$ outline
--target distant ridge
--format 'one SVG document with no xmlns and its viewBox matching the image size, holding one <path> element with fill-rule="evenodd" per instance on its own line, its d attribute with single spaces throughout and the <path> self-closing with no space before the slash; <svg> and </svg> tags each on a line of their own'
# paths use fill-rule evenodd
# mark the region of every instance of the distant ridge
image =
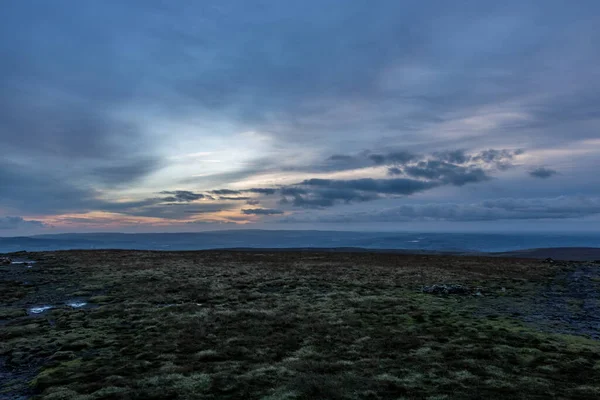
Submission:
<svg viewBox="0 0 600 400">
<path fill-rule="evenodd" d="M 495 256 L 508 257 L 518 257 L 542 259 L 549 258 L 557 260 L 584 261 L 589 261 L 600 260 L 600 248 L 592 247 L 556 247 L 552 248 L 541 248 L 520 250 L 508 252 L 490 253 Z"/>
</svg>

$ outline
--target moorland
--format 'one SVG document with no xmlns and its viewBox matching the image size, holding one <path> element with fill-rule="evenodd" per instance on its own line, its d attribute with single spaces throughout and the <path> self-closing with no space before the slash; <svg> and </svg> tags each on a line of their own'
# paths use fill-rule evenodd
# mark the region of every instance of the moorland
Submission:
<svg viewBox="0 0 600 400">
<path fill-rule="evenodd" d="M 535 259 L 462 256 L 302 251 L 298 252 L 224 251 L 175 252 L 98 250 L 8 254 L 14 262 L 0 267 L 0 399 L 88 400 L 95 399 L 471 399 L 493 398 L 540 399 L 558 398 L 600 399 L 600 265 L 593 262 L 545 262 Z M 432 285 L 461 291 L 431 291 Z"/>
</svg>

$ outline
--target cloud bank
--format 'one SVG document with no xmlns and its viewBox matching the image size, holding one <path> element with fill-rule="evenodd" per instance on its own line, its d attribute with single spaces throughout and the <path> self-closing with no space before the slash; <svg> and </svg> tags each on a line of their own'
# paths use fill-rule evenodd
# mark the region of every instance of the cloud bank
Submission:
<svg viewBox="0 0 600 400">
<path fill-rule="evenodd" d="M 600 178 L 594 173 L 600 152 L 600 77 L 597 66 L 600 62 L 600 3 L 590 0 L 580 0 L 576 6 L 560 0 L 549 0 L 541 7 L 530 2 L 481 0 L 456 3 L 435 0 L 419 1 L 308 0 L 301 3 L 270 1 L 255 3 L 239 0 L 169 3 L 161 0 L 84 2 L 22 0 L 5 7 L 0 17 L 0 128 L 0 219 L 16 215 L 63 229 L 83 230 L 99 227 L 84 222 L 101 221 L 114 231 L 123 220 L 149 230 L 177 224 L 260 224 L 283 216 L 277 214 L 243 212 L 260 209 L 312 215 L 315 226 L 329 213 L 378 213 L 380 205 L 414 207 L 413 203 L 455 205 L 454 212 L 467 218 L 459 209 L 505 197 L 525 202 L 578 195 L 592 199 L 600 196 Z M 531 207 L 522 212 L 502 211 L 526 219 L 552 215 Z M 491 211 L 482 205 L 476 215 Z"/>
</svg>

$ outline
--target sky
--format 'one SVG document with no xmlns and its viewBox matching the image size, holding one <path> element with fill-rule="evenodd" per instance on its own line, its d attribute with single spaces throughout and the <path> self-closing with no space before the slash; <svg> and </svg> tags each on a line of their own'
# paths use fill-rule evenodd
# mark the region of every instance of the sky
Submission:
<svg viewBox="0 0 600 400">
<path fill-rule="evenodd" d="M 591 231 L 600 225 L 600 3 L 595 0 L 418 1 L 322 0 L 291 1 L 23 0 L 3 2 L 0 24 L 0 236 L 66 232 L 167 232 L 246 228 L 287 229 L 394 230 L 552 230 Z"/>
</svg>

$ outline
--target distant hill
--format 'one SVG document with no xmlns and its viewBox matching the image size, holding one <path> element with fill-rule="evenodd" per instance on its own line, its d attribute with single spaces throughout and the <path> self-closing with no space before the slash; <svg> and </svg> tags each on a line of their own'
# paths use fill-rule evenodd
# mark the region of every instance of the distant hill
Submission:
<svg viewBox="0 0 600 400">
<path fill-rule="evenodd" d="M 600 248 L 582 247 L 557 247 L 555 248 L 548 248 L 528 249 L 509 252 L 494 253 L 493 255 L 509 257 L 518 257 L 542 259 L 549 258 L 557 260 L 586 261 L 600 260 Z"/>
</svg>

